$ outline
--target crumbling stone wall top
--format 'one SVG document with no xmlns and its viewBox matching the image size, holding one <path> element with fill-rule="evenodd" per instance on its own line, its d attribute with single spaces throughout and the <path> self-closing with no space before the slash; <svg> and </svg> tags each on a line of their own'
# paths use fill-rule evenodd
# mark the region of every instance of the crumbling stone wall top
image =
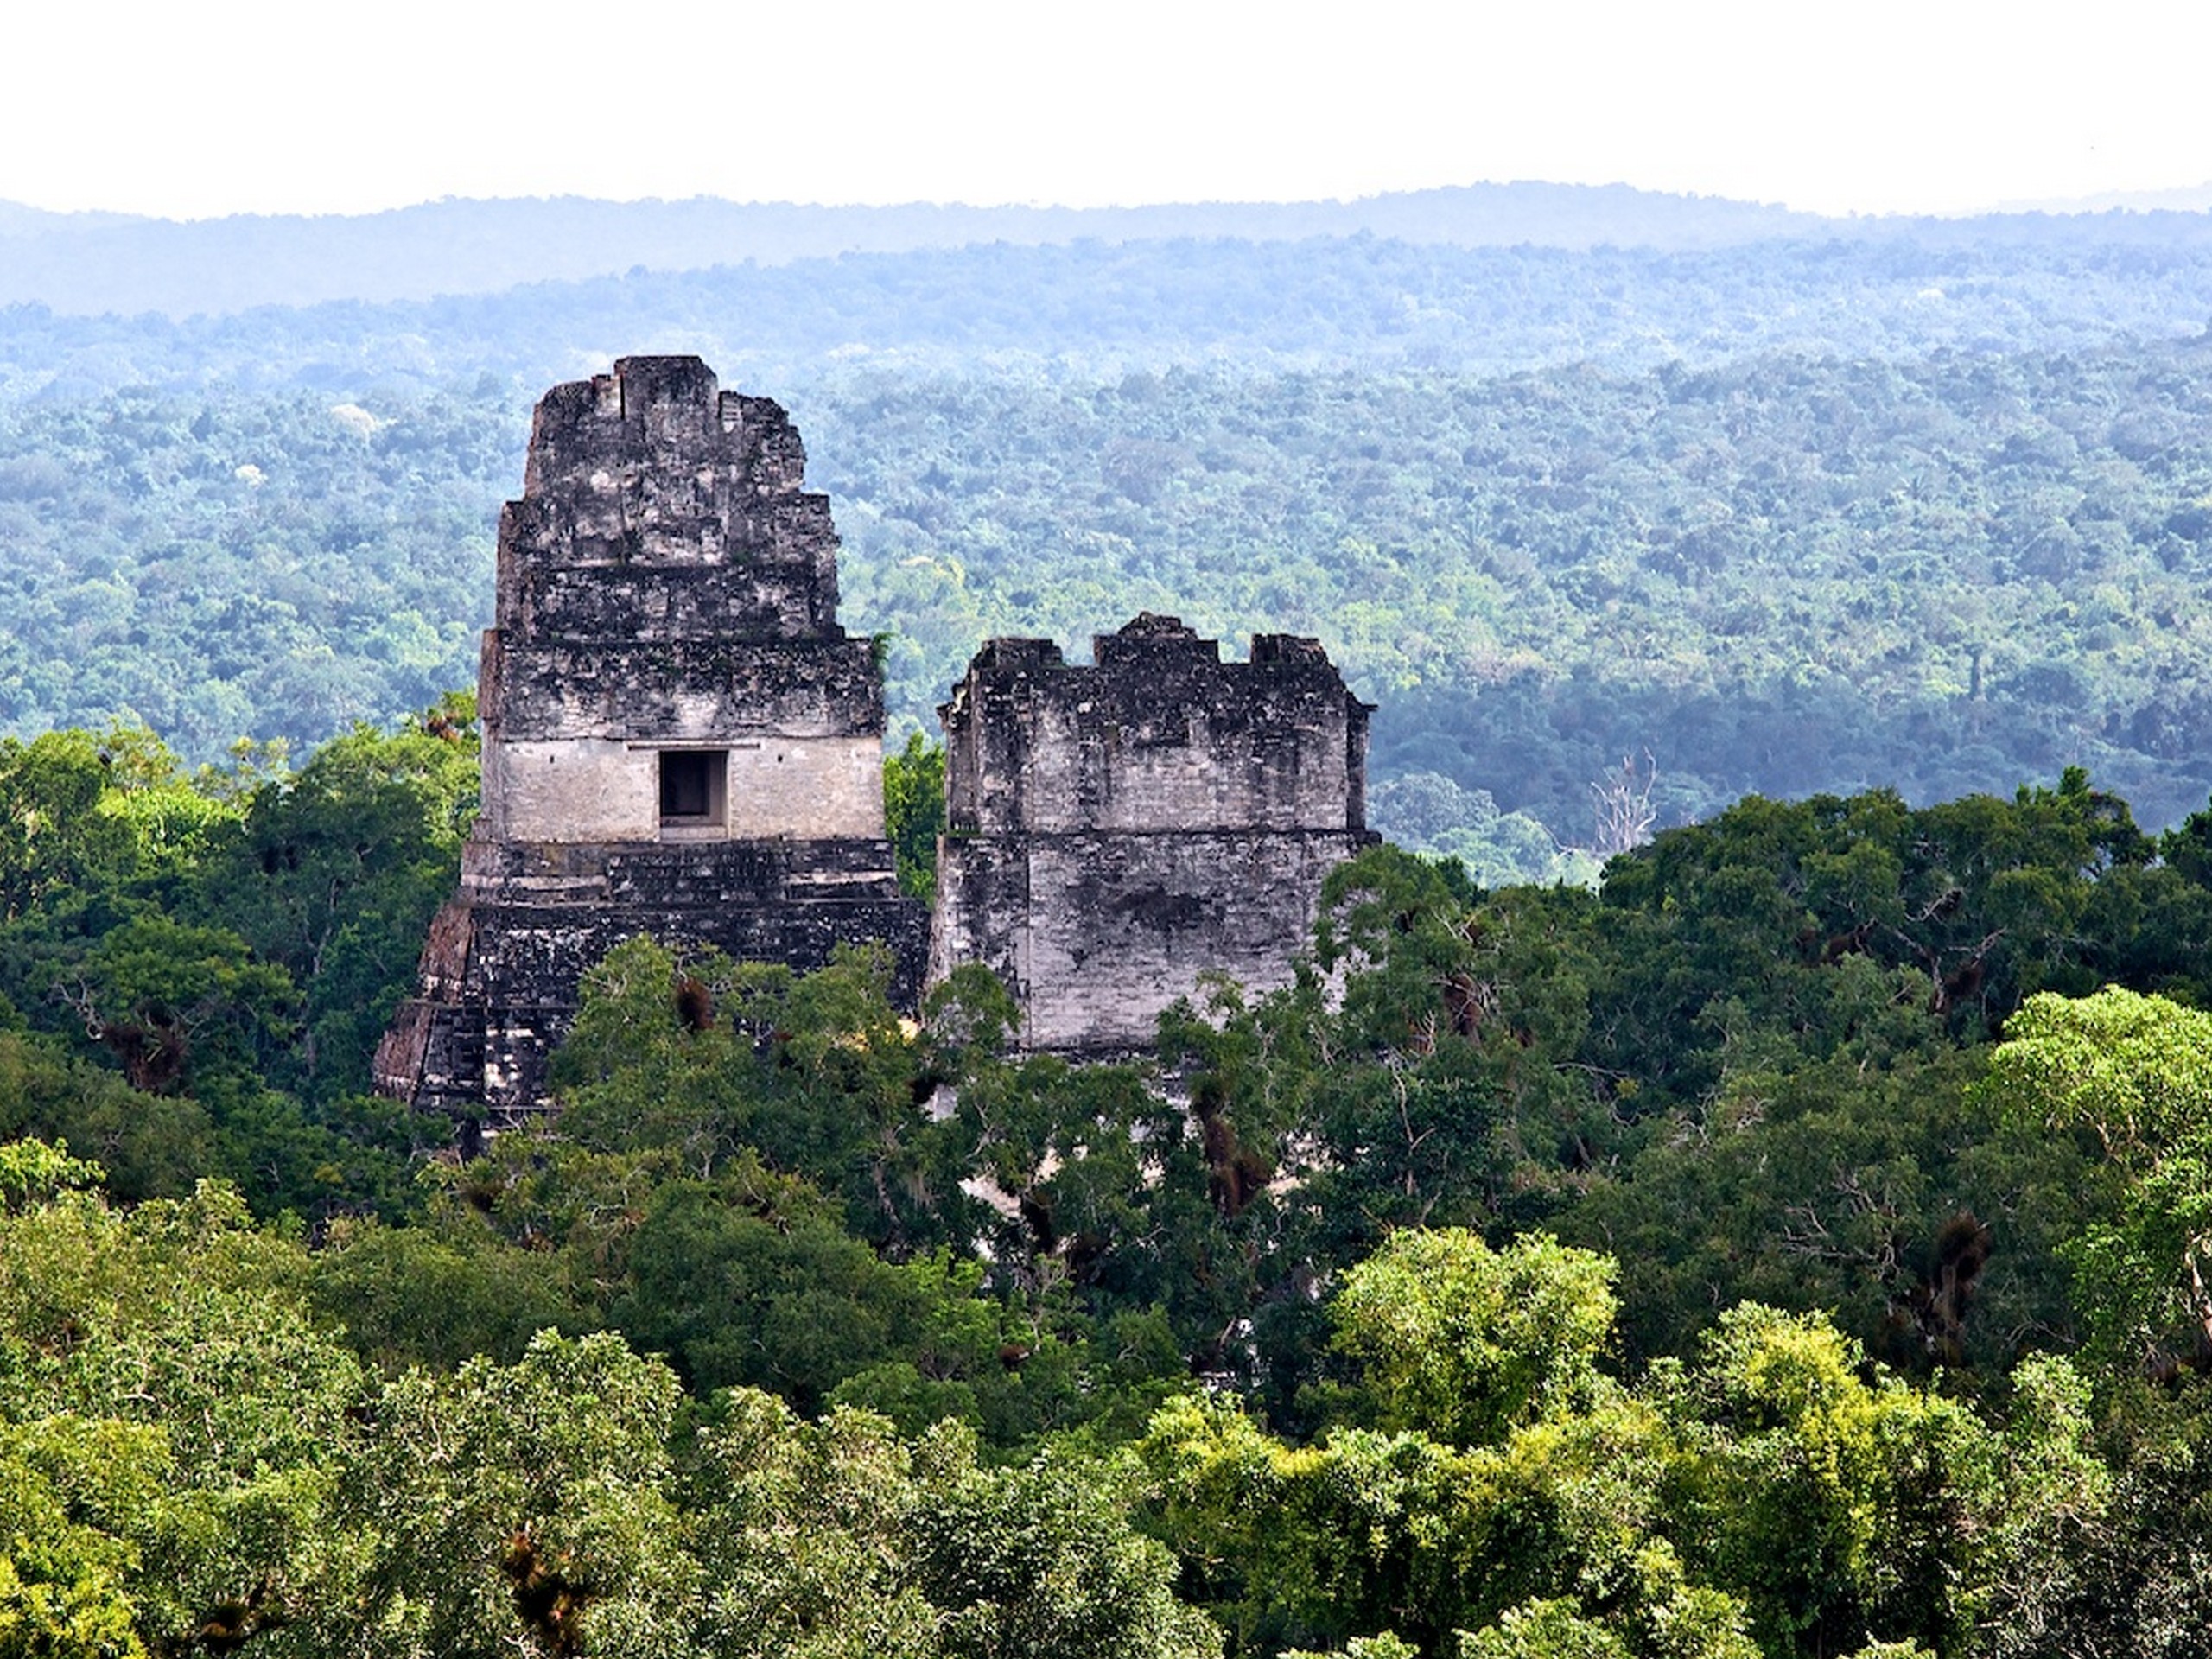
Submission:
<svg viewBox="0 0 2212 1659">
<path fill-rule="evenodd" d="M 1093 664 L 1068 664 L 1051 640 L 996 638 L 980 652 L 941 714 L 947 736 L 948 829 L 957 834 L 1148 832 L 1250 829 L 1364 831 L 1364 760 L 1370 707 L 1351 695 L 1318 641 L 1286 635 L 1255 635 L 1249 661 L 1224 663 L 1218 641 L 1201 637 L 1176 618 L 1145 613 L 1115 633 L 1095 637 Z"/>
<path fill-rule="evenodd" d="M 697 357 L 626 357 L 607 375 L 556 387 L 540 401 L 534 420 L 522 499 L 508 504 L 502 518 L 495 625 L 512 645 L 540 638 L 618 638 L 632 630 L 698 638 L 837 636 L 836 538 L 826 496 L 803 490 L 804 448 L 785 410 L 772 400 L 720 391 L 715 373 Z"/>
</svg>

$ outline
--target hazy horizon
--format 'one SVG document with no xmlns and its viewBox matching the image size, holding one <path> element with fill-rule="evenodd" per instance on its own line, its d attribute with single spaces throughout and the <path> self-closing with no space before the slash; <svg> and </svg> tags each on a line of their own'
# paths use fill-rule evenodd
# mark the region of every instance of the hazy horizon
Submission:
<svg viewBox="0 0 2212 1659">
<path fill-rule="evenodd" d="M 2212 129 L 2196 118 L 2196 66 L 2212 54 L 2212 12 L 2139 0 L 2040 29 L 1986 0 L 1926 9 L 1903 0 L 1777 11 L 1751 0 L 1694 0 L 1664 10 L 1608 0 L 1530 9 L 1478 4 L 1449 10 L 1378 0 L 1351 25 L 1321 7 L 1132 0 L 1047 13 L 996 1 L 926 7 L 828 0 L 801 13 L 740 10 L 697 0 L 638 0 L 614 28 L 598 5 L 493 0 L 468 8 L 397 0 L 374 13 L 302 14 L 273 0 L 211 0 L 188 9 L 117 0 L 99 7 L 41 9 L 16 22 L 16 61 L 65 72 L 22 74 L 0 112 L 0 199 L 50 212 L 108 212 L 191 221 L 245 213 L 357 215 L 440 200 L 562 197 L 862 207 L 922 204 L 1086 207 L 1355 200 L 1475 181 L 1542 180 L 1770 204 L 1822 215 L 1967 215 L 2005 207 L 2202 192 L 2212 175 Z"/>
<path fill-rule="evenodd" d="M 2018 199 L 1945 211 L 1904 210 L 1834 213 L 1712 192 L 1654 188 L 1617 180 L 1591 181 L 1518 178 L 1469 180 L 1453 183 L 1343 195 L 1169 198 L 1084 203 L 1047 200 L 1011 200 L 925 198 L 879 201 L 734 197 L 718 194 L 607 196 L 567 190 L 496 196 L 448 194 L 359 209 L 259 210 L 191 215 L 132 212 L 109 207 L 52 207 L 20 198 L 0 196 L 0 208 L 64 220 L 187 226 L 241 219 L 317 220 L 369 219 L 446 206 L 572 202 L 614 207 L 711 205 L 743 208 L 865 212 L 924 208 L 982 213 L 1027 212 L 1101 215 L 1172 209 L 1341 207 L 1461 191 L 1529 188 L 1632 193 L 1643 196 L 1761 209 L 1832 219 L 1958 219 L 2037 213 L 2056 216 L 2105 213 L 2212 212 L 2212 181 L 2158 189 L 2101 192 L 2081 196 Z"/>
</svg>

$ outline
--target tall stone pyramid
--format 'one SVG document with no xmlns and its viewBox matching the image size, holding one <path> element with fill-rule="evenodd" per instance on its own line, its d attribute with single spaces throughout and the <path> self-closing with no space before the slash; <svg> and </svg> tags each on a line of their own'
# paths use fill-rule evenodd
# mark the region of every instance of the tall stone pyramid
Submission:
<svg viewBox="0 0 2212 1659">
<path fill-rule="evenodd" d="M 522 499 L 507 504 L 499 525 L 495 626 L 485 634 L 479 680 L 484 746 L 482 810 L 465 852 L 460 893 L 433 923 L 416 996 L 403 1005 L 375 1058 L 380 1090 L 475 1125 L 511 1121 L 543 1103 L 546 1058 L 573 1021 L 582 973 L 613 945 L 640 932 L 811 969 L 843 940 L 889 944 L 910 997 L 926 957 L 927 912 L 898 891 L 881 801 L 882 690 L 871 642 L 838 626 L 835 531 L 826 497 L 803 490 L 804 448 L 784 410 L 772 401 L 723 391 L 696 357 L 632 357 L 607 375 L 554 388 L 537 406 Z"/>
</svg>

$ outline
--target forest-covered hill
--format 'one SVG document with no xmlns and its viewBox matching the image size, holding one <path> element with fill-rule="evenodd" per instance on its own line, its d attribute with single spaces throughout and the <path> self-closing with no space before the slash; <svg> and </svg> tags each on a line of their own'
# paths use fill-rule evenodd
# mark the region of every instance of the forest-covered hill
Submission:
<svg viewBox="0 0 2212 1659">
<path fill-rule="evenodd" d="M 528 394 L 632 352 L 696 351 L 733 383 L 782 393 L 861 366 L 941 375 L 1097 378 L 1173 367 L 1433 370 L 1491 374 L 1567 365 L 1630 371 L 1681 362 L 1700 366 L 1771 350 L 1905 359 L 1946 348 L 1978 353 L 2085 349 L 2121 340 L 2196 336 L 2212 315 L 2212 216 L 2164 215 L 2177 228 L 2161 237 L 2133 216 L 2113 216 L 2111 234 L 1980 240 L 1941 222 L 1926 236 L 1764 242 L 1673 253 L 1646 249 L 1470 248 L 1364 237 L 976 246 L 534 283 L 497 293 L 383 304 L 352 300 L 212 316 L 68 315 L 42 303 L 0 308 L 0 398 L 75 398 L 123 388 L 452 389 L 486 373 L 517 379 Z"/>
<path fill-rule="evenodd" d="M 1483 183 L 1338 201 L 1189 203 L 1083 209 L 922 203 L 866 207 L 718 200 L 616 202 L 576 198 L 438 201 L 365 216 L 240 216 L 183 223 L 111 214 L 54 214 L 0 201 L 0 304 L 37 302 L 72 315 L 161 313 L 172 318 L 340 300 L 374 302 L 497 293 L 523 283 L 822 259 L 850 253 L 902 254 L 1002 245 L 1141 244 L 1187 240 L 1254 244 L 1370 238 L 1462 249 L 1643 250 L 1676 253 L 1761 244 L 1869 242 L 1942 249 L 2083 251 L 2205 245 L 2205 214 L 2157 202 L 2137 211 L 2012 212 L 1964 218 L 1828 218 L 1746 202 L 1605 186 Z"/>
<path fill-rule="evenodd" d="M 496 292 L 525 283 L 569 280 L 640 269 L 663 271 L 965 246 L 1203 238 L 1278 241 L 1365 235 L 1466 246 L 1694 248 L 1872 228 L 1748 203 L 1606 187 L 1520 183 L 1474 185 L 1338 201 L 1185 204 L 1088 209 L 923 203 L 866 207 L 718 200 L 616 202 L 583 199 L 446 200 L 365 216 L 244 216 L 181 223 L 107 214 L 53 214 L 0 202 L 0 304 L 39 301 L 71 314 L 160 312 L 175 317 L 340 299 L 378 301 Z"/>
<path fill-rule="evenodd" d="M 1046 632 L 1076 646 L 1147 607 L 1231 638 L 1273 628 L 1319 635 L 1380 709 L 1374 755 L 1376 819 L 1411 844 L 1460 850 L 1488 874 L 1545 874 L 1556 842 L 1592 843 L 1592 783 L 1649 753 L 1662 823 L 1707 816 L 1737 797 L 1891 785 L 1922 802 L 2089 767 L 2158 825 L 2175 823 L 2212 791 L 2212 347 L 2188 340 L 2065 353 L 1940 353 L 1905 362 L 1785 355 L 1645 372 L 1138 372 L 1106 383 L 1015 374 L 940 378 L 854 371 L 788 394 L 841 527 L 847 625 L 887 633 L 893 714 L 923 727 L 976 645 L 993 632 Z M 517 489 L 530 392 L 491 380 L 454 393 L 147 392 L 0 406 L 0 531 L 11 578 L 0 587 L 0 718 L 20 733 L 135 715 L 198 760 L 251 734 L 309 744 L 361 717 L 385 721 L 473 679 L 497 504 Z"/>
</svg>

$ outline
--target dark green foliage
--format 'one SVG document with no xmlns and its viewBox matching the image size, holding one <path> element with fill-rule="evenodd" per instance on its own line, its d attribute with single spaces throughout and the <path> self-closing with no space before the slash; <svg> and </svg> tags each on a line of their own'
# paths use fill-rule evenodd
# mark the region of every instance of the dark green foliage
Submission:
<svg viewBox="0 0 2212 1659">
<path fill-rule="evenodd" d="M 9 1126 L 16 1132 L 64 1136 L 107 1161 L 118 1197 L 182 1196 L 203 1173 L 234 1180 L 263 1214 L 287 1209 L 316 1218 L 357 1209 L 399 1215 L 417 1204 L 406 1169 L 410 1154 L 444 1138 L 446 1129 L 367 1097 L 368 1059 L 378 1033 L 409 987 L 429 916 L 451 892 L 477 772 L 467 699 L 448 699 L 391 737 L 363 728 L 318 751 L 296 774 L 250 749 L 233 769 L 189 773 L 143 728 L 60 733 L 0 746 L 0 796 L 13 838 L 0 846 L 0 889 L 10 899 L 0 929 L 0 991 L 26 1032 L 8 1034 L 17 1078 Z"/>
<path fill-rule="evenodd" d="M 2006 1586 L 2005 1618 L 1993 1626 L 1986 1650 L 2003 1659 L 2070 1650 L 2183 1656 L 2204 1639 L 2200 1610 L 2212 1587 L 2204 1540 L 2212 1535 L 2212 1389 L 2197 1375 L 2161 1388 L 2136 1382 L 2116 1388 L 2093 1448 L 2105 1466 L 2088 1470 L 2088 1491 L 2107 1501 L 2084 1503 L 2078 1495 L 2051 1503 L 2044 1514 L 2020 1519 L 2048 1532 L 2047 1572 Z"/>
<path fill-rule="evenodd" d="M 945 812 L 944 781 L 945 753 L 943 744 L 927 744 L 918 730 L 910 733 L 903 749 L 885 757 L 884 789 L 887 830 L 893 849 L 901 888 L 910 896 L 928 903 L 934 896 L 938 839 L 944 829 Z"/>
<path fill-rule="evenodd" d="M 710 951 L 684 960 L 641 938 L 619 947 L 584 980 L 582 1008 L 552 1072 L 564 1105 L 563 1131 L 588 1150 L 662 1152 L 706 1179 L 731 1157 L 748 1151 L 842 1198 L 843 1225 L 890 1253 L 902 1254 L 969 1235 L 973 1208 L 958 1190 L 954 1129 L 927 1111 L 932 1063 L 926 1044 L 903 1024 L 890 1001 L 890 963 L 881 947 L 841 947 L 830 966 L 804 976 L 779 964 L 734 964 Z M 702 1023 L 684 1017 L 677 999 L 685 991 L 712 1011 Z"/>
<path fill-rule="evenodd" d="M 1224 984 L 1163 1020 L 1156 1061 L 1086 1068 L 1008 1052 L 1014 1005 L 988 974 L 963 969 L 902 1024 L 878 955 L 853 950 L 812 975 L 629 943 L 597 967 L 556 1072 L 562 1111 L 469 1164 L 410 1160 L 422 1124 L 320 1079 L 297 1011 L 369 912 L 435 895 L 467 800 L 463 757 L 431 716 L 393 739 L 359 732 L 274 780 L 183 779 L 143 741 L 51 743 L 19 778 L 18 914 L 0 930 L 22 1012 L 0 1034 L 3 1128 L 82 1135 L 145 1195 L 232 1169 L 266 1206 L 321 1217 L 313 1254 L 217 1191 L 117 1221 L 33 1141 L 0 1148 L 0 1519 L 39 1547 L 0 1553 L 0 1622 L 130 1633 L 241 1618 L 270 1653 L 360 1647 L 364 1606 L 401 1654 L 629 1624 L 676 1652 L 782 1652 L 859 1606 L 913 1652 L 1196 1652 L 1213 1615 L 1235 1650 L 1798 1659 L 1907 1643 L 1933 1656 L 2043 1652 L 2022 1630 L 2173 1651 L 2211 1539 L 2190 1325 L 2204 1109 L 2192 1014 L 2097 982 L 2187 993 L 2202 974 L 2207 891 L 2182 830 L 2171 863 L 2088 779 L 1916 810 L 1889 792 L 1738 805 L 1611 861 L 1603 889 L 1496 887 L 1384 846 L 1335 874 L 1313 957 L 1288 990 L 1255 1001 Z M 86 1010 L 105 1029 L 177 1033 L 173 1074 L 130 1076 L 127 1045 L 82 1034 Z M 124 826 L 51 839 L 34 807 L 97 777 L 88 810 Z M 308 1378 L 318 1430 L 270 1417 L 276 1374 Z M 219 915 L 200 897 L 213 872 L 257 897 Z M 2120 1348 L 2145 1329 L 2159 1340 L 2154 1382 Z M 184 1472 L 183 1508 L 147 1495 Z"/>
<path fill-rule="evenodd" d="M 297 1056 L 302 1089 L 319 1096 L 368 1089 L 367 1058 L 410 981 L 430 917 L 454 890 L 461 842 L 475 809 L 477 781 L 473 697 L 448 697 L 390 736 L 364 727 L 320 747 L 296 773 L 253 791 L 240 835 L 202 871 L 207 908 L 232 925 L 264 960 L 283 965 L 304 992 Z"/>
<path fill-rule="evenodd" d="M 0 1139 L 63 1142 L 103 1164 L 110 1192 L 127 1201 L 188 1192 L 194 1179 L 218 1164 L 206 1109 L 186 1096 L 146 1094 L 133 1089 L 112 1070 L 73 1055 L 55 1039 L 27 1032 L 0 1032 L 0 1102 L 6 1103 Z"/>
</svg>

